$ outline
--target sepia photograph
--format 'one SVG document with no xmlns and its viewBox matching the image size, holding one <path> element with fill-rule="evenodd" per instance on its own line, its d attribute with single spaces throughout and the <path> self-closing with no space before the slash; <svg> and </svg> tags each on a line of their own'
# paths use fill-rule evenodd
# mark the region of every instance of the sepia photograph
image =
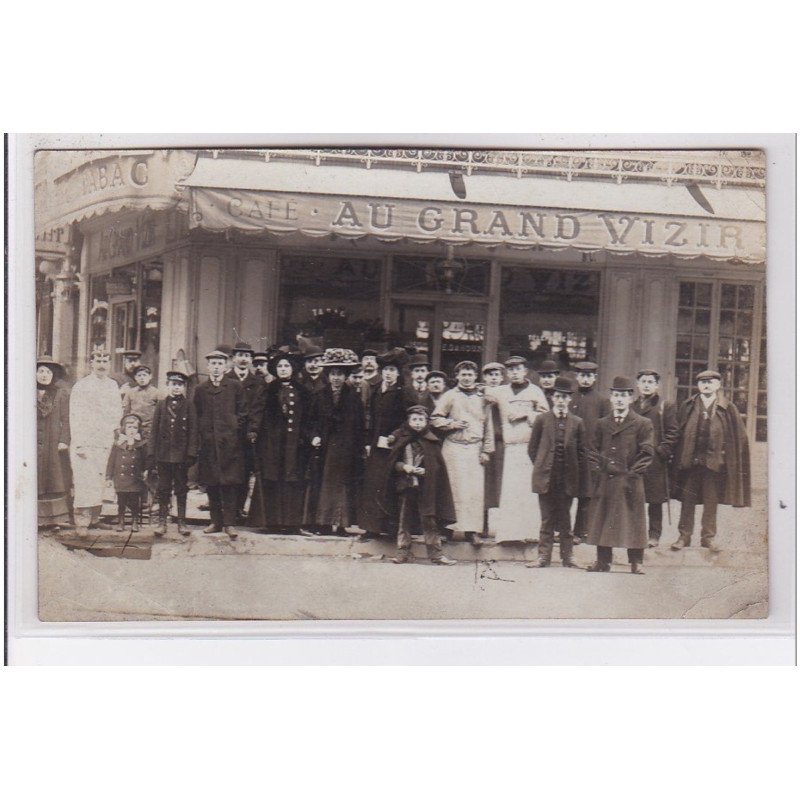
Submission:
<svg viewBox="0 0 800 800">
<path fill-rule="evenodd" d="M 36 386 L 24 384 L 36 409 L 38 619 L 42 622 L 404 620 L 761 620 L 769 615 L 768 545 L 766 160 L 761 149 L 580 150 L 335 147 L 37 150 L 34 159 Z"/>
</svg>

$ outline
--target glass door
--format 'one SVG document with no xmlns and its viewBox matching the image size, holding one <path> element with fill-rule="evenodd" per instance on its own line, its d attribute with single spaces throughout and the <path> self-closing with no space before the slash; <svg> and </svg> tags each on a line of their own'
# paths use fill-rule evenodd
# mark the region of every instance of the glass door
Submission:
<svg viewBox="0 0 800 800">
<path fill-rule="evenodd" d="M 393 316 L 392 329 L 400 335 L 401 344 L 408 347 L 413 346 L 418 352 L 427 355 L 435 363 L 436 356 L 433 345 L 432 337 L 435 321 L 435 304 L 407 303 L 395 303 L 393 310 Z"/>
<path fill-rule="evenodd" d="M 462 304 L 442 302 L 437 304 L 437 318 L 436 325 L 438 344 L 438 368 L 452 376 L 455 365 L 464 360 L 474 361 L 480 367 L 484 359 L 484 351 L 486 336 L 486 327 L 487 307 L 483 304 Z"/>
</svg>

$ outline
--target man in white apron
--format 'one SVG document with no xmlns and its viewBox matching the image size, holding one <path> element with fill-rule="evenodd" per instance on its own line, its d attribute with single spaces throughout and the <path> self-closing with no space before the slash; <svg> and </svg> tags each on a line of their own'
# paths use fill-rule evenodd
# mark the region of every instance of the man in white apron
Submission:
<svg viewBox="0 0 800 800">
<path fill-rule="evenodd" d="M 526 359 L 520 356 L 512 356 L 504 362 L 509 380 L 508 384 L 488 389 L 486 393 L 487 401 L 497 403 L 501 422 L 504 453 L 499 512 L 495 539 L 498 543 L 538 541 L 541 516 L 537 498 L 532 489 L 532 474 L 533 466 L 528 453 L 528 446 L 534 421 L 539 414 L 548 411 L 548 402 L 542 389 L 529 381 Z"/>
<path fill-rule="evenodd" d="M 117 383 L 109 376 L 110 356 L 105 350 L 94 350 L 91 355 L 89 374 L 76 382 L 71 392 L 69 410 L 71 438 L 70 455 L 73 474 L 75 518 L 79 534 L 85 534 L 87 528 L 111 528 L 100 523 L 100 519 L 107 462 L 113 443 L 114 430 L 118 427 L 122 413 L 122 401 Z"/>
</svg>

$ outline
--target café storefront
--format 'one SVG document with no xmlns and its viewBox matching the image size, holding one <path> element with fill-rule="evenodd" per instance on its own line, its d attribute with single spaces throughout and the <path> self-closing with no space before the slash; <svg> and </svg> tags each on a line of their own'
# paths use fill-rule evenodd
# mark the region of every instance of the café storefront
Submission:
<svg viewBox="0 0 800 800">
<path fill-rule="evenodd" d="M 601 382 L 646 365 L 663 373 L 666 395 L 686 396 L 699 366 L 717 366 L 755 441 L 766 438 L 766 362 L 764 170 L 758 154 L 730 159 L 727 172 L 710 152 L 677 159 L 643 152 L 625 161 L 611 154 L 457 153 L 450 151 L 259 151 L 174 152 L 173 161 L 149 151 L 148 182 L 158 181 L 160 194 L 134 186 L 114 188 L 126 197 L 106 202 L 101 212 L 73 218 L 75 284 L 74 357 L 81 364 L 90 345 L 104 342 L 114 353 L 135 345 L 159 373 L 184 360 L 203 373 L 202 355 L 219 343 L 245 339 L 262 346 L 295 342 L 299 336 L 330 346 L 367 347 L 406 344 L 428 353 L 435 367 L 449 370 L 463 357 L 485 362 L 524 352 L 534 366 L 551 357 L 567 368 L 581 359 L 598 360 Z"/>
</svg>

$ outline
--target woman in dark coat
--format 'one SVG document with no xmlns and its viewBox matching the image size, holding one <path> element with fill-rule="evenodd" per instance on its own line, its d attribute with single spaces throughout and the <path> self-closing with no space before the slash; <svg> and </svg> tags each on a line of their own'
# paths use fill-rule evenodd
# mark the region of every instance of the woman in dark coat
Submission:
<svg viewBox="0 0 800 800">
<path fill-rule="evenodd" d="M 67 457 L 70 440 L 69 413 L 69 392 L 62 382 L 64 371 L 60 364 L 45 358 L 37 361 L 37 466 L 38 488 L 38 525 L 57 525 L 69 522 L 68 496 L 71 482 Z"/>
<path fill-rule="evenodd" d="M 309 492 L 314 491 L 314 517 L 305 521 L 325 533 L 332 532 L 344 536 L 344 528 L 355 524 L 357 488 L 363 474 L 365 441 L 364 410 L 359 393 L 346 383 L 347 375 L 361 364 L 352 350 L 328 349 L 324 353 L 325 384 L 321 390 L 314 394 L 312 420 L 312 457 L 317 463 L 316 473 L 318 480 L 315 487 L 309 486 Z"/>
<path fill-rule="evenodd" d="M 381 369 L 382 381 L 371 393 L 369 401 L 369 425 L 367 431 L 367 440 L 369 448 L 358 518 L 358 525 L 366 531 L 362 539 L 374 538 L 379 532 L 394 533 L 387 529 L 388 517 L 392 515 L 391 509 L 385 508 L 385 477 L 389 469 L 391 455 L 390 446 L 386 439 L 405 423 L 405 410 L 402 387 L 399 381 L 399 359 L 397 353 L 391 352 L 378 357 L 378 362 Z"/>
<path fill-rule="evenodd" d="M 299 366 L 296 356 L 279 352 L 268 361 L 268 370 L 274 378 L 253 400 L 250 415 L 250 432 L 256 434 L 256 456 L 261 472 L 265 510 L 266 528 L 275 532 L 299 528 L 303 523 L 304 504 L 312 427 L 312 398 L 310 392 L 298 379 Z"/>
</svg>

